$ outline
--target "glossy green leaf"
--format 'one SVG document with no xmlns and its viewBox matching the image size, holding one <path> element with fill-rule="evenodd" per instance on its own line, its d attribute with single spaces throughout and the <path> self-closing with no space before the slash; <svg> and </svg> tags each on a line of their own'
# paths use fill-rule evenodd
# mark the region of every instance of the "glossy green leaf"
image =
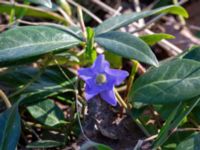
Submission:
<svg viewBox="0 0 200 150">
<path fill-rule="evenodd" d="M 105 50 L 107 50 L 114 53 L 129 59 L 135 59 L 137 60 L 151 65 L 158 66 L 158 62 L 155 56 L 148 45 L 144 42 L 138 38 L 128 33 L 126 33 L 113 31 L 111 32 L 106 33 L 96 36 L 95 41 L 101 46 L 105 48 Z"/>
<path fill-rule="evenodd" d="M 27 107 L 27 109 L 33 118 L 34 118 L 41 123 L 47 126 L 53 127 L 57 125 L 63 124 L 64 122 L 64 115 L 61 109 L 56 105 L 55 104 L 52 100 L 48 99 L 37 103 Z"/>
<path fill-rule="evenodd" d="M 151 45 L 151 46 L 164 39 L 172 39 L 176 38 L 172 35 L 163 33 L 156 33 L 158 34 L 144 35 L 139 37 L 149 45 Z"/>
<path fill-rule="evenodd" d="M 176 150 L 199 150 L 200 148 L 200 134 L 198 133 L 194 133 L 193 135 L 181 142 L 180 143 L 177 147 Z"/>
<path fill-rule="evenodd" d="M 200 100 L 200 98 L 198 97 L 194 99 L 188 107 L 186 107 L 186 105 L 182 103 L 179 104 L 175 110 L 171 113 L 169 118 L 167 119 L 165 124 L 164 125 L 161 129 L 157 138 L 154 143 L 154 147 L 155 149 L 162 145 L 162 144 L 166 142 L 169 137 L 169 132 L 178 127 L 184 119 L 184 118 L 188 116 L 193 109 L 199 104 Z"/>
<path fill-rule="evenodd" d="M 130 101 L 134 101 L 139 102 L 151 104 L 164 104 L 175 103 L 190 99 L 199 95 L 200 95 L 199 89 L 200 87 L 200 64 L 199 62 L 187 59 L 183 59 L 181 60 L 176 60 L 169 62 L 167 62 L 159 67 L 160 68 L 153 68 L 151 69 L 146 73 L 142 76 L 137 79 L 134 84 L 130 93 L 130 98 L 129 96 Z"/>
<path fill-rule="evenodd" d="M 15 14 L 16 16 L 20 16 L 22 12 L 22 10 L 26 10 L 24 12 L 25 17 L 26 16 L 40 18 L 46 19 L 50 19 L 54 20 L 58 22 L 61 22 L 67 24 L 69 23 L 65 20 L 66 19 L 56 13 L 46 10 L 39 8 L 26 5 L 21 4 L 17 4 L 16 2 L 14 9 L 15 7 Z M 4 13 L 10 14 L 10 12 L 13 7 L 13 5 L 9 2 L 4 1 L 0 1 L 0 12 L 1 14 Z"/>
<path fill-rule="evenodd" d="M 51 0 L 27 0 L 33 3 L 42 5 L 47 7 L 52 8 L 52 4 Z"/>
<path fill-rule="evenodd" d="M 185 16 L 183 17 L 188 17 L 188 13 L 183 7 L 172 5 L 164 7 L 163 7 L 148 11 L 145 11 L 137 13 L 135 12 L 130 14 L 126 14 L 118 16 L 113 17 L 109 19 L 108 19 L 98 26 L 97 27 L 95 30 L 96 35 L 99 34 L 101 34 L 110 31 L 118 29 L 121 27 L 125 26 L 142 18 L 148 17 L 149 16 L 160 13 L 170 13 Z"/>
<path fill-rule="evenodd" d="M 190 59 L 198 61 L 200 61 L 200 47 L 198 46 L 196 46 L 190 49 L 190 50 L 186 52 L 182 58 L 186 59 Z"/>
<path fill-rule="evenodd" d="M 72 92 L 74 91 L 73 86 L 73 85 L 76 80 L 76 76 L 75 78 L 73 74 L 68 71 L 65 71 L 65 73 L 70 78 L 72 82 L 71 82 L 64 77 L 64 76 L 57 67 L 51 67 L 43 71 L 39 69 L 28 67 L 19 67 L 15 68 L 11 68 L 6 71 L 0 73 L 0 84 L 3 85 L 8 88 L 12 91 L 11 98 L 13 98 L 12 94 L 16 93 L 14 97 L 14 98 L 22 93 L 25 95 L 25 99 L 22 104 L 31 104 L 47 98 L 50 96 L 58 95 L 60 93 L 67 93 Z M 22 88 L 27 87 L 24 89 Z"/>
<path fill-rule="evenodd" d="M 34 149 L 43 148 L 41 149 L 48 148 L 55 148 L 60 146 L 64 146 L 62 145 L 64 144 L 58 141 L 48 140 L 39 140 L 41 141 L 37 141 L 27 145 L 26 147 L 29 148 Z"/>
<path fill-rule="evenodd" d="M 59 29 L 45 26 L 27 26 L 25 27 L 20 27 L 13 29 L 7 31 L 1 34 L 0 35 L 0 66 L 8 65 L 12 64 L 12 65 L 16 64 L 20 64 L 22 60 L 26 60 L 30 58 L 37 57 L 47 53 L 54 52 L 60 52 L 60 50 L 66 49 L 79 44 L 81 42 L 73 36 Z"/>
<path fill-rule="evenodd" d="M 18 111 L 18 103 L 17 103 L 12 106 L 12 107 L 5 111 L 0 114 L 0 129 L 1 127 L 0 134 L 0 149 L 3 150 L 14 150 L 16 148 L 20 135 L 21 130 L 21 126 L 20 117 Z"/>
</svg>

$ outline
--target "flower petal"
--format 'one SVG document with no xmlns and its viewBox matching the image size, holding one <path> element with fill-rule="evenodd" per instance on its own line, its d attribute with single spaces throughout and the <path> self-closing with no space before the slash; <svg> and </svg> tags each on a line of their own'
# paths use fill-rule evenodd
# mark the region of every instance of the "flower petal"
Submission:
<svg viewBox="0 0 200 150">
<path fill-rule="evenodd" d="M 92 69 L 93 68 L 81 68 L 78 70 L 78 74 L 80 77 L 81 78 L 84 80 L 90 79 L 91 77 L 95 75 Z"/>
<path fill-rule="evenodd" d="M 109 62 L 105 60 L 105 56 L 102 54 L 98 55 L 98 56 L 96 60 L 92 66 L 92 67 L 94 71 L 94 72 L 99 73 L 100 73 L 104 72 L 105 68 L 109 68 L 110 66 Z"/>
<path fill-rule="evenodd" d="M 117 101 L 115 95 L 113 88 L 112 90 L 105 91 L 100 93 L 101 98 L 110 104 L 110 105 L 115 106 L 117 105 Z"/>
<path fill-rule="evenodd" d="M 120 85 L 123 81 L 124 79 L 125 81 L 126 77 L 130 74 L 126 71 L 114 69 L 106 69 L 106 73 L 111 76 L 112 76 L 112 77 L 115 81 L 115 85 Z"/>
<path fill-rule="evenodd" d="M 96 96 L 98 93 L 99 95 L 99 89 L 94 86 L 93 87 L 89 87 L 86 83 L 85 92 L 85 96 L 86 100 L 89 100 Z"/>
</svg>

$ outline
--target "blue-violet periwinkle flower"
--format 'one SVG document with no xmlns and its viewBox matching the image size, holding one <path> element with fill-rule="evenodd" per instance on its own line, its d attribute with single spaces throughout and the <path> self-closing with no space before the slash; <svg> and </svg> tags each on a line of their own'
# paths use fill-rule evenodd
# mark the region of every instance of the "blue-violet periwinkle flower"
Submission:
<svg viewBox="0 0 200 150">
<path fill-rule="evenodd" d="M 100 54 L 97 58 L 92 66 L 88 68 L 80 68 L 78 71 L 79 76 L 84 80 L 86 84 L 85 91 L 85 96 L 86 100 L 91 100 L 91 99 L 99 94 L 102 99 L 113 106 L 117 106 L 117 102 L 114 91 L 114 86 L 116 85 L 120 85 L 125 78 L 129 75 L 127 71 L 120 70 L 114 69 L 110 69 L 110 65 L 108 61 L 106 61 L 104 55 L 102 54 Z"/>
</svg>

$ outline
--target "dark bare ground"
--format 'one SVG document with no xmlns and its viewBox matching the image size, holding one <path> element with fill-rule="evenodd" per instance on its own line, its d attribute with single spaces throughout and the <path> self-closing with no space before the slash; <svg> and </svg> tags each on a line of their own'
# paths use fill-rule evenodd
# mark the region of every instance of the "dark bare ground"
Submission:
<svg viewBox="0 0 200 150">
<path fill-rule="evenodd" d="M 96 142 L 108 145 L 112 148 L 118 150 L 126 150 L 133 149 L 134 147 L 137 143 L 139 139 L 143 139 L 145 136 L 138 126 L 135 124 L 133 120 L 129 115 L 125 114 L 120 114 L 122 110 L 121 111 L 119 106 L 115 108 L 112 107 L 108 104 L 102 100 L 98 98 L 95 98 L 88 103 L 88 113 L 85 120 L 84 129 L 86 136 L 90 139 Z M 83 134 L 79 139 L 81 142 L 79 143 L 84 143 L 85 141 Z"/>
</svg>

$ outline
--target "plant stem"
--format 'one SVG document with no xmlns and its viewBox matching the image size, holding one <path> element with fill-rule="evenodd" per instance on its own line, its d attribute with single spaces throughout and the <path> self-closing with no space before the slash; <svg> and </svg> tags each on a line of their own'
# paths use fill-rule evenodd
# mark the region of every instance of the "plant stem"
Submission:
<svg viewBox="0 0 200 150">
<path fill-rule="evenodd" d="M 127 105 L 121 97 L 117 90 L 114 88 L 114 91 L 116 95 L 119 105 L 120 104 L 125 108 L 127 109 L 128 108 Z"/>
<path fill-rule="evenodd" d="M 135 122 L 144 133 L 147 137 L 150 137 L 151 135 L 147 130 L 142 124 L 140 120 L 138 119 L 136 119 Z"/>
<path fill-rule="evenodd" d="M 126 102 L 128 102 L 128 94 L 131 89 L 133 81 L 134 81 L 136 73 L 137 73 L 139 66 L 139 62 L 134 60 L 132 61 L 133 63 L 133 65 L 130 76 L 128 80 L 128 82 L 126 92 L 126 100 L 125 98 Z"/>
<path fill-rule="evenodd" d="M 4 102 L 7 108 L 10 108 L 12 106 L 8 98 L 5 93 L 1 90 L 0 91 L 0 96 Z"/>
<path fill-rule="evenodd" d="M 82 32 L 83 36 L 85 39 L 86 41 L 87 37 L 87 34 L 85 25 L 84 21 L 83 16 L 82 8 L 78 6 L 77 9 L 79 19 Z"/>
</svg>

